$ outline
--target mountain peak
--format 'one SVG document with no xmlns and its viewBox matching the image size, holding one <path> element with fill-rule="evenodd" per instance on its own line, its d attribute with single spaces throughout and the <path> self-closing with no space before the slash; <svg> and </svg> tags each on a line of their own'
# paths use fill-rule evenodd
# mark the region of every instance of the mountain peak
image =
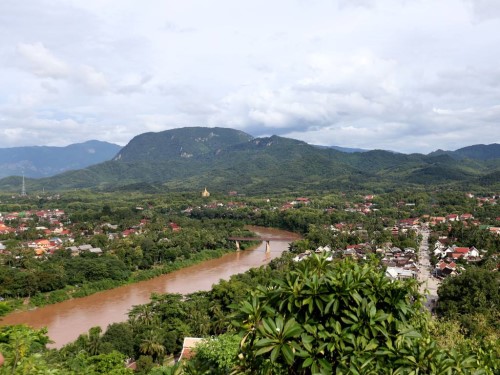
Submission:
<svg viewBox="0 0 500 375">
<path fill-rule="evenodd" d="M 487 145 L 483 144 L 479 144 L 468 146 L 458 149 L 454 151 L 447 151 L 440 149 L 430 153 L 429 156 L 434 156 L 441 155 L 445 154 L 450 156 L 455 159 L 463 159 L 465 158 L 477 160 L 485 160 L 500 159 L 500 144 L 494 143 Z"/>
<path fill-rule="evenodd" d="M 126 145 L 114 159 L 116 161 L 151 161 L 181 159 L 187 159 L 209 154 L 216 152 L 222 148 L 249 141 L 254 137 L 242 131 L 233 129 L 216 127 L 212 128 L 206 127 L 185 127 L 155 133 L 151 132 L 142 134 L 135 137 Z"/>
</svg>

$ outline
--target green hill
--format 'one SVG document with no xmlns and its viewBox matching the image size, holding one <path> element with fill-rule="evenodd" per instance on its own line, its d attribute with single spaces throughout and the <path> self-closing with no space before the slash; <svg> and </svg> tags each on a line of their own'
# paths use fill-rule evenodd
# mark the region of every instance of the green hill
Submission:
<svg viewBox="0 0 500 375">
<path fill-rule="evenodd" d="M 117 160 L 127 162 L 168 160 L 187 159 L 205 156 L 218 151 L 223 148 L 249 141 L 254 137 L 241 131 L 227 128 L 218 128 L 189 127 L 169 130 L 156 133 L 151 132 L 142 134 L 135 137 L 126 145 L 114 159 Z"/>
<path fill-rule="evenodd" d="M 469 146 L 452 151 L 437 150 L 428 155 L 434 156 L 441 155 L 448 155 L 456 159 L 462 159 L 466 158 L 476 160 L 486 161 L 487 160 L 500 159 L 500 144 L 493 143 L 488 145 L 481 144 Z"/>
<path fill-rule="evenodd" d="M 134 138 L 117 155 L 113 160 L 78 170 L 70 171 L 48 178 L 26 180 L 27 191 L 60 190 L 72 188 L 87 188 L 111 190 L 199 190 L 206 186 L 211 190 L 226 192 L 230 190 L 236 190 L 243 193 L 254 193 L 315 190 L 392 188 L 404 186 L 449 185 L 481 184 L 481 177 L 489 182 L 496 178 L 495 170 L 500 169 L 500 159 L 483 160 L 458 159 L 446 153 L 418 154 L 409 155 L 380 150 L 376 150 L 359 153 L 346 153 L 330 148 L 320 148 L 301 141 L 276 136 L 256 138 L 238 130 L 219 128 L 204 128 L 199 127 L 168 130 L 158 133 L 145 133 Z M 21 178 L 0 179 L 0 189 L 8 191 L 20 191 Z"/>
</svg>

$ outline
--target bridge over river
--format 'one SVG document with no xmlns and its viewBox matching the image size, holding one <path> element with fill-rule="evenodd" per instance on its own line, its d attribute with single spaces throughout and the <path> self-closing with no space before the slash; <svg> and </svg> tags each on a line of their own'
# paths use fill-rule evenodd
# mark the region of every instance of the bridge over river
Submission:
<svg viewBox="0 0 500 375">
<path fill-rule="evenodd" d="M 299 238 L 290 236 L 291 237 L 268 237 L 263 236 L 259 237 L 229 237 L 228 240 L 235 241 L 237 251 L 240 251 L 240 241 L 245 241 L 266 242 L 266 247 L 265 251 L 266 253 L 270 253 L 271 251 L 270 246 L 270 242 L 273 241 L 279 241 L 284 242 L 282 241 L 291 242 L 296 240 Z"/>
<path fill-rule="evenodd" d="M 151 293 L 176 293 L 187 294 L 205 290 L 210 290 L 213 284 L 217 283 L 222 279 L 228 280 L 231 275 L 244 272 L 253 267 L 260 267 L 287 250 L 289 241 L 299 240 L 300 236 L 290 232 L 267 228 L 250 226 L 246 228 L 255 233 L 256 237 L 243 237 L 240 241 L 250 238 L 254 241 L 273 241 L 273 252 L 263 255 L 264 248 L 263 243 L 253 249 L 227 254 L 220 258 L 205 261 L 199 264 L 188 267 L 151 279 L 100 292 L 86 297 L 78 298 L 38 308 L 34 310 L 14 312 L 0 319 L 0 326 L 19 324 L 26 324 L 35 328 L 48 327 L 49 337 L 55 342 L 49 347 L 60 347 L 76 339 L 80 334 L 85 333 L 92 327 L 99 326 L 104 329 L 111 323 L 126 321 L 128 317 L 127 313 L 133 306 L 150 302 Z"/>
</svg>

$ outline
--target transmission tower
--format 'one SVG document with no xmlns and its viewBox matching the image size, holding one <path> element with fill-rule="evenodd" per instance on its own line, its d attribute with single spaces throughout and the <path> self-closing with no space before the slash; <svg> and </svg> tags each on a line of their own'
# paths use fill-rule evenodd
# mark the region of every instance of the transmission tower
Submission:
<svg viewBox="0 0 500 375">
<path fill-rule="evenodd" d="M 22 181 L 22 185 L 21 196 L 27 196 L 26 192 L 25 181 L 24 173 L 23 172 Z"/>
</svg>

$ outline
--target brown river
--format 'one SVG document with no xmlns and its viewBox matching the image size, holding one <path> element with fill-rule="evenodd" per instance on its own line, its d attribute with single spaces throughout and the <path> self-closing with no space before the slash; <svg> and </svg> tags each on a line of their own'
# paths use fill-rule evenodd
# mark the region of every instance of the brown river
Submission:
<svg viewBox="0 0 500 375">
<path fill-rule="evenodd" d="M 53 342 L 52 347 L 59 348 L 65 344 L 74 341 L 79 335 L 88 331 L 91 327 L 100 326 L 104 329 L 111 323 L 125 321 L 132 306 L 147 303 L 152 293 L 176 293 L 187 294 L 197 291 L 208 290 L 221 279 L 228 279 L 232 275 L 244 272 L 248 269 L 266 264 L 272 259 L 280 256 L 282 252 L 288 249 L 289 241 L 279 241 L 280 238 L 300 237 L 290 232 L 275 229 L 259 227 L 249 227 L 249 229 L 261 236 L 276 238 L 276 241 L 270 241 L 271 251 L 270 255 L 265 253 L 265 242 L 253 249 L 227 254 L 220 258 L 211 260 L 145 281 L 140 282 L 97 293 L 90 296 L 74 299 L 24 312 L 16 312 L 8 315 L 0 320 L 0 325 L 26 324 L 36 328 L 47 327 L 49 336 Z"/>
</svg>

